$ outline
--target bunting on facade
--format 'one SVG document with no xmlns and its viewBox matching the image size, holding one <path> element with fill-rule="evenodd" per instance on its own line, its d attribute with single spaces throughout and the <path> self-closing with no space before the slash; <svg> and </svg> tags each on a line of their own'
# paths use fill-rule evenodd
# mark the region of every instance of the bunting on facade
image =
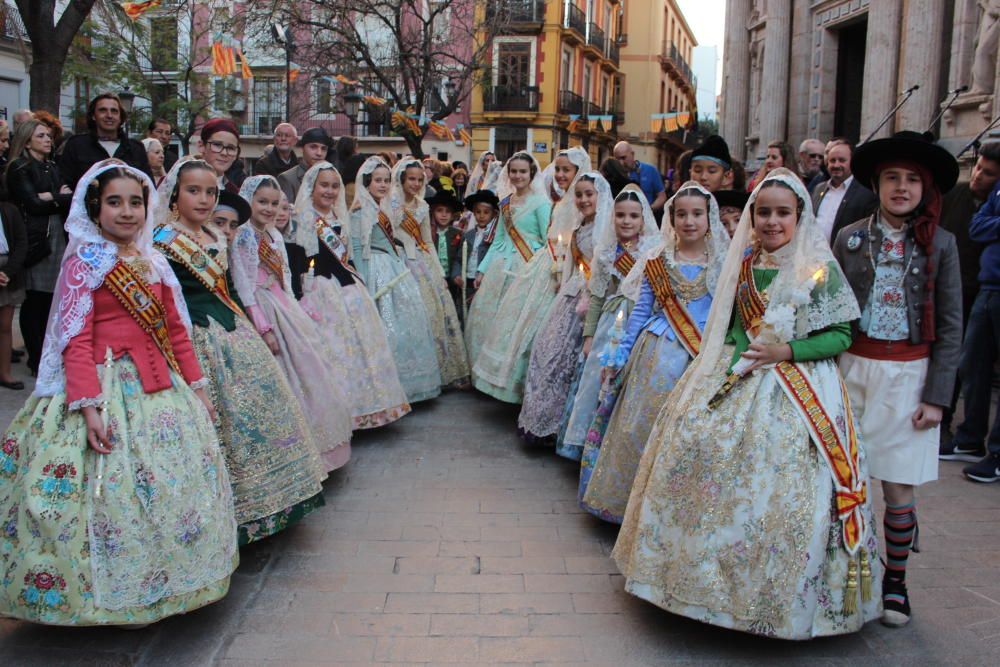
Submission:
<svg viewBox="0 0 1000 667">
<path fill-rule="evenodd" d="M 350 79 L 346 76 L 342 74 L 338 74 L 334 76 L 337 81 L 345 85 L 354 85 L 352 86 L 360 85 L 360 81 L 356 80 Z"/>
<path fill-rule="evenodd" d="M 580 129 L 581 125 L 580 119 L 580 115 L 576 114 L 570 114 L 569 117 L 570 120 L 567 126 L 567 131 L 571 133 L 576 132 Z"/>
<path fill-rule="evenodd" d="M 212 73 L 218 76 L 225 76 L 233 74 L 236 70 L 234 50 L 232 47 L 227 47 L 218 41 L 212 44 Z"/>
<path fill-rule="evenodd" d="M 471 144 L 472 138 L 470 132 L 466 130 L 463 124 L 459 124 L 455 127 L 458 131 L 459 139 L 466 144 Z"/>
<path fill-rule="evenodd" d="M 130 19 L 134 21 L 138 20 L 145 13 L 161 5 L 161 0 L 148 0 L 137 2 L 123 2 L 121 6 L 123 10 Z"/>
<path fill-rule="evenodd" d="M 670 132 L 687 128 L 691 125 L 692 120 L 692 116 L 690 112 L 672 112 L 670 113 L 664 113 L 652 114 L 650 128 L 653 133 Z"/>
<path fill-rule="evenodd" d="M 240 48 L 236 48 L 236 53 L 240 60 L 241 76 L 244 79 L 250 79 L 254 76 L 245 56 Z"/>
</svg>

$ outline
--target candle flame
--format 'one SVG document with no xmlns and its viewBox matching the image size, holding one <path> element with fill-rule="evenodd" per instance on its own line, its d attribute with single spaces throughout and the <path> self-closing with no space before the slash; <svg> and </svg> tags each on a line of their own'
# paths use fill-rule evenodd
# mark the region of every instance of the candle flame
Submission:
<svg viewBox="0 0 1000 667">
<path fill-rule="evenodd" d="M 824 268 L 820 267 L 812 276 L 812 279 L 816 282 L 822 281 L 824 274 Z"/>
<path fill-rule="evenodd" d="M 585 267 L 583 263 L 581 262 L 579 265 L 579 269 L 581 273 L 585 271 Z"/>
<path fill-rule="evenodd" d="M 310 270 L 314 269 L 315 263 L 315 259 L 311 259 L 309 263 L 309 268 Z"/>
<path fill-rule="evenodd" d="M 561 234 L 558 234 L 557 237 L 557 242 L 558 244 L 562 244 L 563 239 Z"/>
<path fill-rule="evenodd" d="M 622 322 L 624 318 L 624 311 L 620 309 L 617 314 L 616 319 L 618 323 Z"/>
</svg>

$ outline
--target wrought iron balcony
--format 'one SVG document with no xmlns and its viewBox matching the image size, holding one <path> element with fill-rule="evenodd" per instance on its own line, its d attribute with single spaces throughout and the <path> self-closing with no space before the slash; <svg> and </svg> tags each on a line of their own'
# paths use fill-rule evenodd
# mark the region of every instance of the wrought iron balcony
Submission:
<svg viewBox="0 0 1000 667">
<path fill-rule="evenodd" d="M 538 111 L 538 96 L 539 90 L 537 86 L 498 86 L 483 90 L 484 111 Z"/>
<path fill-rule="evenodd" d="M 605 115 L 605 111 L 598 103 L 592 102 L 586 102 L 585 106 L 586 110 L 586 116 L 589 118 Z"/>
<path fill-rule="evenodd" d="M 606 41 L 606 45 L 605 54 L 607 58 L 617 66 L 620 65 L 620 47 L 618 43 L 615 39 L 609 37 Z"/>
<path fill-rule="evenodd" d="M 545 6 L 545 0 L 489 0 L 486 9 L 486 21 L 495 26 L 498 32 L 523 32 L 540 30 L 544 22 Z"/>
<path fill-rule="evenodd" d="M 591 21 L 588 25 L 587 38 L 587 45 L 595 47 L 598 51 L 604 51 L 605 47 L 605 32 L 595 23 Z"/>
<path fill-rule="evenodd" d="M 587 31 L 587 22 L 585 14 L 581 9 L 574 4 L 570 3 L 564 6 L 563 13 L 563 27 L 570 30 L 577 32 L 581 38 L 585 38 Z"/>
<path fill-rule="evenodd" d="M 584 111 L 584 102 L 581 96 L 571 91 L 563 90 L 559 92 L 559 112 L 564 114 L 583 115 Z"/>
<path fill-rule="evenodd" d="M 691 91 L 695 91 L 695 81 L 692 70 L 680 51 L 674 43 L 664 40 L 660 57 L 661 64 L 667 73 L 677 80 L 680 85 L 689 87 Z"/>
</svg>

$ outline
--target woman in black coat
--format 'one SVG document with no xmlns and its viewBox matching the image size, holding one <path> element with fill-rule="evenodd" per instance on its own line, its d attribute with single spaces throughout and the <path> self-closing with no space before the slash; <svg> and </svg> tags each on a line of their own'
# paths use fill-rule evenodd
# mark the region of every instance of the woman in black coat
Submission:
<svg viewBox="0 0 1000 667">
<path fill-rule="evenodd" d="M 25 298 L 23 264 L 27 249 L 27 236 L 21 216 L 16 207 L 6 202 L 0 202 L 0 228 L 2 232 L 0 239 L 0 387 L 17 390 L 24 389 L 24 384 L 13 377 L 11 373 L 11 360 L 13 335 L 12 326 L 15 308 L 23 303 Z"/>
<path fill-rule="evenodd" d="M 52 148 L 51 130 L 41 122 L 31 119 L 18 126 L 12 142 L 6 179 L 9 201 L 21 211 L 27 235 L 24 281 L 27 294 L 20 310 L 19 322 L 28 357 L 27 364 L 32 373 L 36 375 L 49 313 L 66 241 L 63 223 L 70 207 L 72 192 L 62 182 L 58 167 L 51 158 Z"/>
</svg>

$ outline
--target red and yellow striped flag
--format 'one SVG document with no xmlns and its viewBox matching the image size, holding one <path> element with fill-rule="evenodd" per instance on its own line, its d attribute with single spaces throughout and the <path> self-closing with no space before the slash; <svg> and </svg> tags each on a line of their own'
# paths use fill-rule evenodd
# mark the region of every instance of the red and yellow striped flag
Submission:
<svg viewBox="0 0 1000 667">
<path fill-rule="evenodd" d="M 243 79 L 250 79 L 254 76 L 252 71 L 248 63 L 245 55 L 240 48 L 237 48 L 236 51 L 240 61 L 241 67 L 241 75 Z"/>
<path fill-rule="evenodd" d="M 466 144 L 471 144 L 471 135 L 466 129 L 462 128 L 459 131 L 459 138 Z"/>
<path fill-rule="evenodd" d="M 122 8 L 126 14 L 131 20 L 135 21 L 148 11 L 157 7 L 161 4 L 161 0 L 146 0 L 138 2 L 126 2 L 122 3 Z"/>
</svg>

